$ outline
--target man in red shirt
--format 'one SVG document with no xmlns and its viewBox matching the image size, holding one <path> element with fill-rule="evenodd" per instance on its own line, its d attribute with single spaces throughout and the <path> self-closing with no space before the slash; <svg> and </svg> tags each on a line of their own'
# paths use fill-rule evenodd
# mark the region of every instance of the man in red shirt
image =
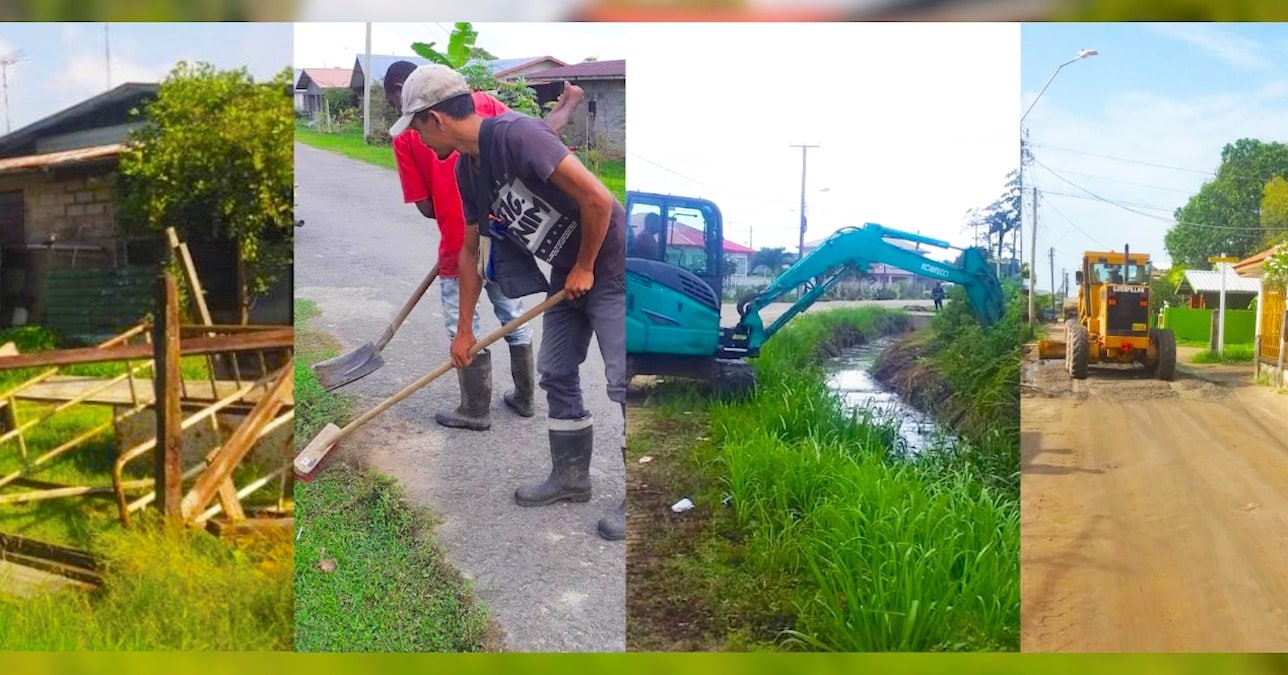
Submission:
<svg viewBox="0 0 1288 675">
<path fill-rule="evenodd" d="M 406 204 L 413 202 L 425 217 L 435 220 L 441 232 L 438 255 L 439 277 L 444 319 L 450 341 L 455 340 L 460 308 L 460 296 L 457 264 L 465 233 L 465 218 L 455 170 L 458 157 L 456 153 L 442 161 L 422 142 L 416 131 L 408 130 L 391 140 Z M 461 390 L 461 404 L 453 411 L 440 411 L 434 416 L 438 423 L 448 427 L 482 430 L 490 429 L 491 373 L 490 353 L 484 349 L 468 367 L 456 369 Z M 534 365 L 531 327 L 524 325 L 505 337 L 511 354 L 511 371 L 515 387 L 504 394 L 504 402 L 519 415 L 530 418 L 534 413 Z M 543 121 L 557 134 L 566 126 L 584 94 L 579 87 L 567 83 L 554 108 Z M 383 82 L 386 99 L 395 110 L 402 111 L 402 84 L 416 66 L 408 61 L 397 61 L 387 69 Z M 506 298 L 497 284 L 489 283 L 484 286 L 499 322 L 503 325 L 524 312 L 522 300 Z M 477 112 L 484 117 L 493 117 L 510 111 L 504 104 L 482 91 L 472 95 Z M 474 314 L 474 334 L 481 334 L 479 318 Z"/>
</svg>

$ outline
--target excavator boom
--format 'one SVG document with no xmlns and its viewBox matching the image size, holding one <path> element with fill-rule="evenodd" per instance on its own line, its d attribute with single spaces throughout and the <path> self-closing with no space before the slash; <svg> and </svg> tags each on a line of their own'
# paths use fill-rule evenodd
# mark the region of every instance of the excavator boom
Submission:
<svg viewBox="0 0 1288 675">
<path fill-rule="evenodd" d="M 739 304 L 740 320 L 736 326 L 722 330 L 721 357 L 728 358 L 754 356 L 763 344 L 795 316 L 806 309 L 852 272 L 865 273 L 872 264 L 879 263 L 925 277 L 964 286 L 973 313 L 983 325 L 990 326 L 1000 319 L 1004 310 L 1004 299 L 1000 284 L 982 251 L 976 248 L 965 248 L 956 265 L 930 259 L 913 250 L 895 245 L 892 240 L 913 242 L 939 248 L 955 248 L 946 242 L 869 223 L 863 226 L 839 230 L 777 277 L 770 286 L 753 298 Z M 798 286 L 804 289 L 801 297 L 769 326 L 763 325 L 759 311 Z"/>
</svg>

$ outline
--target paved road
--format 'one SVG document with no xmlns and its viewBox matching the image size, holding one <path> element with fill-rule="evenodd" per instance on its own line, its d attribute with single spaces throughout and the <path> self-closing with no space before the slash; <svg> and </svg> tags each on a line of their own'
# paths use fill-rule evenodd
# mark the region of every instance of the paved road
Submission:
<svg viewBox="0 0 1288 675">
<path fill-rule="evenodd" d="M 450 374 L 397 405 L 344 445 L 344 452 L 398 479 L 414 502 L 427 505 L 444 519 L 436 533 L 451 563 L 474 583 L 504 633 L 507 651 L 619 651 L 624 649 L 625 543 L 605 541 L 595 534 L 597 519 L 620 501 L 625 487 L 620 448 L 624 426 L 619 408 L 605 394 L 602 359 L 594 342 L 581 374 L 587 402 L 596 418 L 596 447 L 592 467 L 595 497 L 587 504 L 524 508 L 513 505 L 512 494 L 517 484 L 543 478 L 549 470 L 544 393 L 538 390 L 538 415 L 526 420 L 510 413 L 500 398 L 509 381 L 509 350 L 493 347 L 493 428 L 484 433 L 444 429 L 433 422 L 433 411 L 458 403 L 458 386 Z M 438 229 L 402 200 L 396 173 L 296 143 L 297 216 L 306 223 L 295 231 L 295 296 L 316 301 L 322 313 L 314 325 L 337 337 L 347 349 L 377 338 L 436 259 Z M 450 357 L 436 283 L 384 351 L 385 367 L 344 389 L 359 396 L 359 409 L 375 404 Z M 499 326 L 486 299 L 480 300 L 485 334 Z"/>
<path fill-rule="evenodd" d="M 1174 382 L 1162 382 L 1119 370 L 1093 370 L 1088 380 L 1070 383 L 1059 360 L 1026 366 L 1026 378 L 1045 394 L 1022 400 L 1022 649 L 1026 651 L 1283 651 L 1288 648 L 1288 537 L 1288 442 L 1284 435 L 1288 398 L 1252 384 L 1250 366 L 1236 380 L 1228 368 L 1185 367 Z"/>
</svg>

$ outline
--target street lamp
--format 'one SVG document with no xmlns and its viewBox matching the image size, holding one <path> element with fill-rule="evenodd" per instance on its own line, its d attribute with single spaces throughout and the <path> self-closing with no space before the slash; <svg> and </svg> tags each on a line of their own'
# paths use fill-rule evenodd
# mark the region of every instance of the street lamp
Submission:
<svg viewBox="0 0 1288 675">
<path fill-rule="evenodd" d="M 1085 49 L 1080 50 L 1074 58 L 1059 65 L 1053 72 L 1037 95 L 1023 114 L 1020 121 L 1021 153 L 1021 195 L 1023 195 L 1023 168 L 1026 162 L 1026 146 L 1027 142 L 1023 124 L 1025 119 L 1063 67 L 1098 54 L 1097 49 Z M 1036 267 L 1036 237 L 1037 221 L 1035 200 L 1030 250 L 1028 309 L 1028 316 L 1029 326 L 1033 328 L 1035 321 Z"/>
</svg>

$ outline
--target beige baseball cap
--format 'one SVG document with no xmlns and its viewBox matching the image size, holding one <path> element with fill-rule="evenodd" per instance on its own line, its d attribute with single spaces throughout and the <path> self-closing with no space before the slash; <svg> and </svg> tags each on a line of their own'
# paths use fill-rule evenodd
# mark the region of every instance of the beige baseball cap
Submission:
<svg viewBox="0 0 1288 675">
<path fill-rule="evenodd" d="M 466 80 L 460 73 L 448 67 L 437 64 L 427 64 L 417 67 L 405 80 L 402 87 L 402 115 L 389 131 L 391 137 L 397 137 L 408 128 L 415 114 L 456 96 L 470 93 Z"/>
</svg>

